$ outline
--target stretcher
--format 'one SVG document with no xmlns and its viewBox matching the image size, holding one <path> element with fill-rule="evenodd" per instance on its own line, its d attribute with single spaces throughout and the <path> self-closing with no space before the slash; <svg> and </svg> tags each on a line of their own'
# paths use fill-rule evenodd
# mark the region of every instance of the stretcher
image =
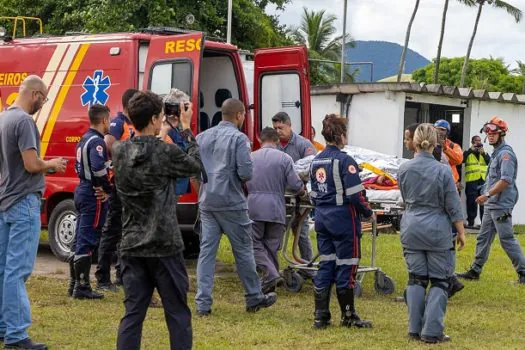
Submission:
<svg viewBox="0 0 525 350">
<path fill-rule="evenodd" d="M 283 271 L 284 286 L 288 291 L 295 292 L 299 292 L 304 284 L 304 272 L 317 271 L 319 267 L 319 255 L 314 256 L 312 261 L 306 261 L 300 257 L 298 246 L 301 229 L 305 220 L 307 220 L 312 209 L 314 208 L 307 197 L 299 197 L 286 194 L 287 222 L 282 251 L 283 256 L 289 265 Z M 374 287 L 377 292 L 386 295 L 394 294 L 395 288 L 395 284 L 393 280 L 383 272 L 381 268 L 376 265 L 377 243 L 378 230 L 391 228 L 391 224 L 378 224 L 375 209 L 371 222 L 362 222 L 362 233 L 368 232 L 372 234 L 371 261 L 370 266 L 359 266 L 357 273 L 357 282 L 354 292 L 357 297 L 361 296 L 362 288 L 362 283 L 366 274 L 370 273 L 374 273 Z M 290 243 L 291 245 L 291 257 L 290 254 Z"/>
<path fill-rule="evenodd" d="M 404 210 L 403 201 L 399 190 L 390 190 L 386 191 L 378 190 L 367 190 L 366 194 L 368 202 L 376 214 L 378 222 L 382 224 L 387 223 L 391 224 L 394 230 L 399 231 L 400 227 L 401 218 Z"/>
</svg>

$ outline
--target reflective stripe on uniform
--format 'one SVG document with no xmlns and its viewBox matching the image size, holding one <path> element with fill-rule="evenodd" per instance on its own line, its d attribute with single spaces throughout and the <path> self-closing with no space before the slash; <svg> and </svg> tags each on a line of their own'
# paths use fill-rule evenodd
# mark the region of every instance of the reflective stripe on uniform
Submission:
<svg viewBox="0 0 525 350">
<path fill-rule="evenodd" d="M 345 192 L 346 196 L 350 196 L 354 194 L 358 193 L 364 190 L 364 186 L 361 184 L 355 186 L 348 188 L 347 188 Z"/>
<path fill-rule="evenodd" d="M 328 255 L 320 255 L 319 258 L 320 261 L 336 261 L 337 259 L 336 254 L 330 254 Z"/>
<path fill-rule="evenodd" d="M 84 174 L 84 178 L 89 181 L 91 180 L 91 171 L 89 162 L 88 147 L 90 141 L 100 136 L 95 135 L 91 137 L 90 137 L 83 146 L 82 151 L 82 158 Z"/>
<path fill-rule="evenodd" d="M 333 162 L 333 166 L 332 171 L 333 175 L 333 179 L 336 191 L 336 205 L 341 206 L 339 205 L 343 205 L 344 200 L 343 195 L 344 194 L 343 187 L 343 182 L 342 184 L 339 168 L 339 159 L 334 159 Z"/>
<path fill-rule="evenodd" d="M 101 177 L 107 175 L 107 171 L 104 167 L 104 169 L 97 171 L 96 171 L 92 173 L 96 176 L 94 177 Z"/>
<path fill-rule="evenodd" d="M 336 261 L 336 265 L 340 266 L 341 265 L 359 265 L 359 258 L 342 259 L 338 259 L 337 257 Z"/>
</svg>

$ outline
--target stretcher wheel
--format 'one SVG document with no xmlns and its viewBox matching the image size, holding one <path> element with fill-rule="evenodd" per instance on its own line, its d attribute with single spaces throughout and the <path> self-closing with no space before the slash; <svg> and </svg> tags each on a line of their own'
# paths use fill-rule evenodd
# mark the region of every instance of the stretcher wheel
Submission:
<svg viewBox="0 0 525 350">
<path fill-rule="evenodd" d="M 383 272 L 381 271 L 376 271 L 375 276 L 375 281 L 374 286 L 376 291 L 379 293 L 386 295 L 390 295 L 394 293 L 395 289 L 395 284 L 393 280 Z"/>
<path fill-rule="evenodd" d="M 360 281 L 356 281 L 356 283 L 354 287 L 354 297 L 357 298 L 361 297 L 362 293 L 362 286 Z"/>
<path fill-rule="evenodd" d="M 283 274 L 284 276 L 284 285 L 285 289 L 289 291 L 289 292 L 296 293 L 300 292 L 304 283 L 304 279 L 296 272 L 290 269 L 286 269 Z"/>
</svg>

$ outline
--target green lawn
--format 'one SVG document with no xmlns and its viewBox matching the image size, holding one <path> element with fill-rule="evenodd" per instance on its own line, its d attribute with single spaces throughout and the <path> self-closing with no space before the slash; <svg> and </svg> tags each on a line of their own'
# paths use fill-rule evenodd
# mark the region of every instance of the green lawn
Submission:
<svg viewBox="0 0 525 350">
<path fill-rule="evenodd" d="M 312 349 L 316 348 L 335 349 L 375 349 L 428 348 L 420 343 L 407 341 L 407 312 L 405 304 L 393 301 L 394 296 L 377 295 L 373 288 L 373 275 L 366 276 L 362 296 L 357 302 L 357 308 L 361 317 L 374 321 L 374 330 L 343 329 L 335 325 L 326 330 L 318 331 L 311 328 L 313 317 L 312 285 L 309 281 L 298 295 L 280 290 L 277 305 L 254 314 L 244 312 L 243 292 L 237 277 L 229 272 L 234 270 L 228 264 L 233 261 L 227 240 L 223 239 L 219 259 L 227 264 L 221 268 L 221 276 L 216 279 L 214 298 L 213 316 L 205 319 L 193 317 L 194 345 L 196 349 Z M 446 331 L 453 339 L 453 343 L 437 346 L 441 348 L 483 349 L 523 349 L 525 338 L 525 288 L 514 283 L 517 277 L 510 262 L 496 240 L 488 263 L 480 281 L 467 283 L 465 289 L 450 301 L 446 321 Z M 123 313 L 122 294 L 111 295 L 102 301 L 73 301 L 66 296 L 66 281 L 33 276 L 28 283 L 32 306 L 34 324 L 30 331 L 35 340 L 47 342 L 52 349 L 114 349 L 119 320 Z M 397 294 L 401 294 L 408 279 L 401 253 L 398 235 L 386 234 L 379 237 L 378 264 L 397 284 Z M 150 309 L 145 323 L 143 335 L 143 349 L 169 349 L 168 337 L 162 310 Z M 469 267 L 475 247 L 475 235 L 469 235 L 467 249 L 458 255 L 458 271 Z M 191 288 L 189 295 L 192 309 L 195 289 L 194 262 L 190 262 Z M 363 265 L 368 263 L 370 243 L 368 234 L 363 241 Z M 332 299 L 332 312 L 335 321 L 340 318 L 335 295 Z M 525 234 L 520 234 L 518 239 L 525 247 Z"/>
</svg>

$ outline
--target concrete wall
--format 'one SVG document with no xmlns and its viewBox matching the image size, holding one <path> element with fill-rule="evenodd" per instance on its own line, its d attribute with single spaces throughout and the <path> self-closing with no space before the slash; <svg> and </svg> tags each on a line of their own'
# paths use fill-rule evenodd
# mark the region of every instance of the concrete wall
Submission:
<svg viewBox="0 0 525 350">
<path fill-rule="evenodd" d="M 321 133 L 322 129 L 322 122 L 325 116 L 325 115 L 334 113 L 335 114 L 340 114 L 340 104 L 336 100 L 335 95 L 311 95 L 311 122 L 316 131 L 316 135 L 315 140 L 323 144 L 326 143 Z"/>
<path fill-rule="evenodd" d="M 513 222 L 516 224 L 525 224 L 525 171 L 523 170 L 525 166 L 525 105 L 521 105 L 488 101 L 470 101 L 470 131 L 468 139 L 475 135 L 481 135 L 484 142 L 485 137 L 479 133 L 481 128 L 492 116 L 497 115 L 506 121 L 509 126 L 509 132 L 506 138 L 507 143 L 513 147 L 518 159 L 518 172 L 517 183 L 520 194 L 520 199 L 513 213 Z M 486 141 L 484 148 L 492 154 L 493 149 Z"/>
<path fill-rule="evenodd" d="M 371 93 L 354 95 L 350 105 L 349 116 L 349 133 L 348 138 L 349 144 L 387 154 L 395 155 L 401 157 L 403 154 L 403 136 L 405 97 L 405 93 L 401 92 L 394 93 L 384 92 Z"/>
</svg>

